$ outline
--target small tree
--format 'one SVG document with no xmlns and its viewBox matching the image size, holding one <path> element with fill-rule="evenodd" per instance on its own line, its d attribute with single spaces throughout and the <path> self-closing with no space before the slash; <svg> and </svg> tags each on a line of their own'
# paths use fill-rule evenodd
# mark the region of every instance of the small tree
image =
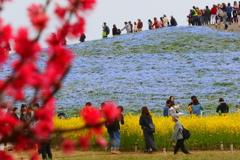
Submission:
<svg viewBox="0 0 240 160">
<path fill-rule="evenodd" d="M 101 136 L 102 132 L 99 132 L 99 128 L 103 125 L 106 120 L 111 121 L 119 115 L 119 112 L 116 108 L 114 102 L 107 102 L 101 111 L 92 107 L 86 107 L 82 110 L 81 114 L 86 122 L 86 126 L 79 128 L 68 130 L 54 130 L 52 119 L 55 111 L 55 103 L 54 94 L 60 89 L 62 81 L 69 71 L 74 57 L 72 51 L 64 47 L 62 44 L 66 37 L 70 38 L 75 37 L 84 32 L 85 20 L 80 14 L 88 10 L 92 10 L 95 4 L 95 0 L 67 0 L 67 6 L 61 6 L 56 3 L 54 12 L 61 23 L 53 34 L 50 35 L 45 39 L 49 47 L 47 51 L 48 57 L 44 70 L 39 70 L 36 65 L 38 61 L 38 55 L 41 51 L 39 40 L 50 19 L 46 12 L 51 0 L 46 0 L 46 4 L 32 4 L 27 8 L 32 27 L 36 30 L 36 37 L 32 39 L 29 38 L 29 32 L 27 27 L 18 28 L 15 35 L 10 24 L 5 24 L 2 18 L 0 20 L 0 67 L 6 63 L 8 59 L 8 51 L 5 47 L 9 41 L 14 41 L 14 49 L 20 57 L 12 63 L 12 73 L 4 80 L 0 80 L 0 144 L 5 143 L 11 143 L 15 145 L 14 149 L 27 151 L 32 149 L 35 145 L 48 140 L 49 135 L 54 132 L 60 133 L 75 130 L 79 130 L 85 128 L 93 128 L 96 132 L 89 132 L 88 136 L 84 137 L 79 137 L 79 144 L 84 150 L 90 146 L 89 139 L 92 135 L 98 134 L 97 139 L 97 144 L 105 146 L 107 142 Z M 17 101 L 29 101 L 30 105 L 36 102 L 40 102 L 43 106 L 35 113 L 34 117 L 39 122 L 32 128 L 29 124 L 17 121 L 10 114 L 3 111 L 5 109 L 12 108 Z M 66 152 L 73 150 L 75 145 L 73 141 L 64 139 L 63 142 L 63 150 Z M 28 88 L 34 89 L 34 93 L 30 100 L 26 98 L 24 90 Z M 0 151 L 0 157 L 9 160 L 14 159 L 4 151 Z M 0 0 L 0 8 L 2 11 L 4 3 L 11 0 Z M 37 155 L 31 155 L 32 159 L 37 159 Z M 11 101 L 5 99 L 7 96 Z"/>
</svg>

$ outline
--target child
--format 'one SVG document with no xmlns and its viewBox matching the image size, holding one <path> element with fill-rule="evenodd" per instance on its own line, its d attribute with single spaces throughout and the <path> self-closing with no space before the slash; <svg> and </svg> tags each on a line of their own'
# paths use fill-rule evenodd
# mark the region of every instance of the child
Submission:
<svg viewBox="0 0 240 160">
<path fill-rule="evenodd" d="M 170 141 L 170 142 L 174 142 L 172 141 L 177 140 L 176 146 L 174 148 L 174 153 L 175 155 L 178 151 L 180 147 L 182 151 L 182 152 L 186 154 L 190 154 L 186 149 L 185 150 L 184 141 L 182 133 L 182 128 L 183 130 L 182 124 L 178 121 L 178 117 L 180 117 L 176 114 L 172 115 L 172 121 L 175 122 L 174 131 L 173 135 Z"/>
</svg>

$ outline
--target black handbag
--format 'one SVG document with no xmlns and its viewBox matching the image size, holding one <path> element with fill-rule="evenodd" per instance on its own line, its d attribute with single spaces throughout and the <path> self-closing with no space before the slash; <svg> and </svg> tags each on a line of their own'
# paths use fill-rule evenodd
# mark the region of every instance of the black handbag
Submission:
<svg viewBox="0 0 240 160">
<path fill-rule="evenodd" d="M 150 119 L 150 123 L 148 127 L 146 129 L 147 132 L 150 133 L 155 133 L 155 126 L 152 122 L 152 119 Z"/>
</svg>

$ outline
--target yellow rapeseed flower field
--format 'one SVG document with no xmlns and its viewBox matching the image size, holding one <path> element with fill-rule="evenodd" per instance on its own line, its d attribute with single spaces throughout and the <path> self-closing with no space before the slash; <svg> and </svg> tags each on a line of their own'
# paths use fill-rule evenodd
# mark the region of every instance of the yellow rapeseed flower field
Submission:
<svg viewBox="0 0 240 160">
<path fill-rule="evenodd" d="M 240 143 L 240 114 L 236 113 L 237 114 L 229 114 L 221 116 L 210 116 L 202 117 L 192 116 L 194 117 L 186 116 L 180 117 L 179 120 L 185 128 L 189 130 L 191 134 L 190 139 L 186 143 L 187 149 L 219 149 L 220 141 L 224 143 L 227 148 L 232 144 Z M 125 124 L 121 126 L 121 150 L 133 150 L 136 142 L 138 143 L 139 148 L 144 148 L 144 140 L 143 133 L 139 124 L 139 116 L 134 116 L 130 114 L 124 116 Z M 173 145 L 169 141 L 173 132 L 174 121 L 173 123 L 170 117 L 161 117 L 153 116 L 153 123 L 155 124 L 156 130 L 154 135 L 155 139 L 155 142 L 159 149 L 166 148 L 170 149 Z M 79 117 L 68 119 L 61 119 L 55 118 L 54 121 L 55 129 L 60 129 L 75 128 L 79 127 L 84 126 L 84 121 Z M 88 132 L 84 131 L 72 132 L 65 133 L 61 136 L 68 138 L 76 140 L 79 136 L 83 136 Z M 105 128 L 104 136 L 108 139 L 108 135 Z"/>
</svg>

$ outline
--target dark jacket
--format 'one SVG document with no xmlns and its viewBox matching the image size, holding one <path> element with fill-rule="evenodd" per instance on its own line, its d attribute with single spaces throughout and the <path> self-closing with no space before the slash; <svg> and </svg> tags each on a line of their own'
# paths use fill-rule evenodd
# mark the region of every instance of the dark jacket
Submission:
<svg viewBox="0 0 240 160">
<path fill-rule="evenodd" d="M 124 118 L 122 114 L 121 113 L 121 117 L 118 119 L 114 119 L 116 120 L 112 123 L 106 123 L 105 125 L 107 129 L 108 132 L 114 132 L 120 130 L 120 126 L 119 123 L 120 121 L 123 126 L 124 122 Z"/>
<path fill-rule="evenodd" d="M 163 112 L 163 116 L 166 117 L 168 117 L 168 114 L 169 106 L 165 105 Z"/>
<path fill-rule="evenodd" d="M 12 116 L 18 120 L 19 120 L 19 118 L 16 113 L 13 113 Z"/>
<path fill-rule="evenodd" d="M 129 24 L 131 28 L 131 33 L 133 33 L 133 25 L 131 24 Z"/>
<path fill-rule="evenodd" d="M 79 42 L 84 42 L 86 37 L 84 33 L 82 33 L 79 40 L 81 41 Z"/>
<path fill-rule="evenodd" d="M 147 128 L 148 128 L 150 123 L 153 123 L 152 118 L 147 118 L 144 116 L 140 116 L 139 124 L 140 124 L 142 129 Z"/>
<path fill-rule="evenodd" d="M 112 28 L 112 35 L 118 35 L 117 28 Z"/>
<path fill-rule="evenodd" d="M 170 20 L 171 26 L 177 26 L 177 22 L 176 22 L 175 18 L 172 17 Z"/>
<path fill-rule="evenodd" d="M 220 109 L 221 113 L 228 113 L 229 112 L 229 108 L 227 104 L 225 103 L 221 103 L 217 108 L 216 112 L 218 113 Z"/>
<path fill-rule="evenodd" d="M 205 9 L 205 16 L 206 18 L 210 18 L 211 17 L 211 13 L 210 9 Z"/>
</svg>

